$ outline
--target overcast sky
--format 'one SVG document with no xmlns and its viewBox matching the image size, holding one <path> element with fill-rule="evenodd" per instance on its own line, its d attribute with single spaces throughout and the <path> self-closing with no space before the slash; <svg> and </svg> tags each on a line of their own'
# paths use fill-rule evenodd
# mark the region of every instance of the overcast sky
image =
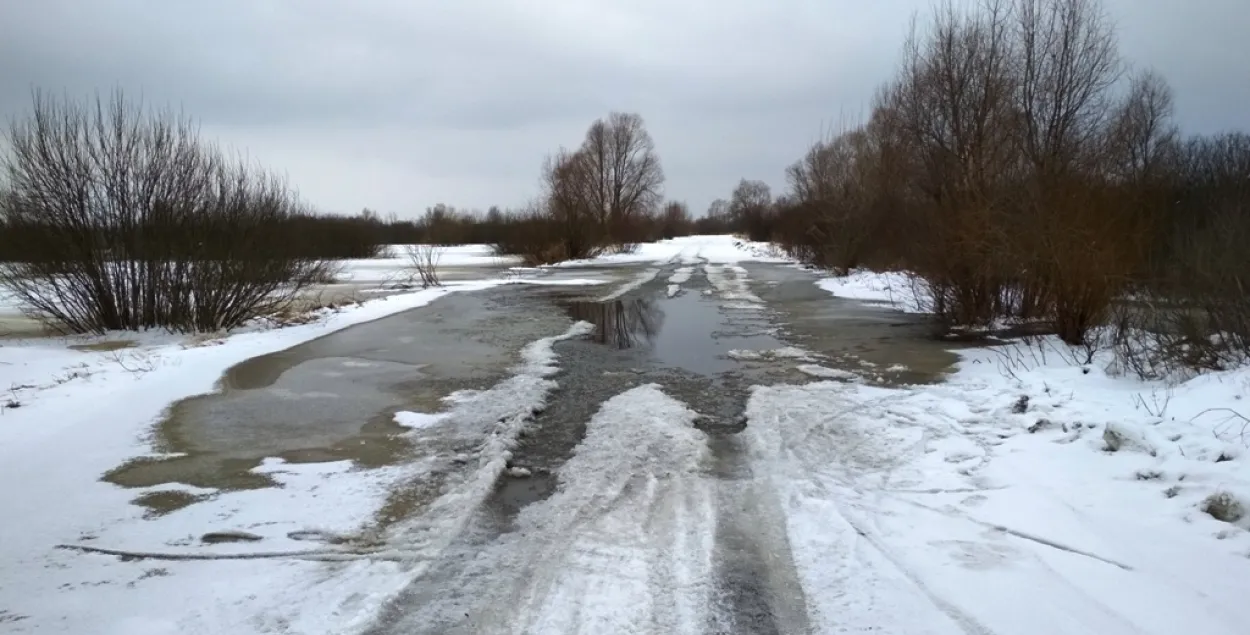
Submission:
<svg viewBox="0 0 1250 635">
<path fill-rule="evenodd" d="M 31 86 L 80 95 L 119 86 L 153 103 L 178 105 L 200 121 L 206 134 L 289 176 L 305 198 L 323 210 L 353 213 L 364 207 L 410 216 L 437 202 L 476 208 L 522 205 L 536 194 L 542 157 L 561 145 L 576 146 L 590 122 L 614 109 L 641 113 L 656 143 L 668 178 L 667 194 L 701 212 L 716 197 L 726 196 L 740 177 L 764 179 L 779 190 L 784 186 L 783 171 L 823 130 L 863 116 L 876 86 L 891 76 L 912 12 L 930 7 L 926 0 L 0 0 L 0 116 L 10 117 L 27 109 Z M 1157 67 L 1174 86 L 1180 123 L 1187 132 L 1209 132 L 1250 126 L 1250 0 L 1105 0 L 1119 27 L 1122 52 L 1137 65 Z"/>
</svg>

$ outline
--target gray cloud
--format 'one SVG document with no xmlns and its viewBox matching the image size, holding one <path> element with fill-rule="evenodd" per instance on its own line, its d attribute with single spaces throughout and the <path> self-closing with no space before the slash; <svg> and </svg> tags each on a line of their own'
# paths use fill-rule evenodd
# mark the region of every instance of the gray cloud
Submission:
<svg viewBox="0 0 1250 635">
<path fill-rule="evenodd" d="M 875 88 L 891 76 L 912 12 L 929 8 L 929 0 L 708 0 L 611 2 L 607 0 L 399 0 L 270 2 L 187 0 L 12 0 L 0 5 L 0 116 L 24 111 L 32 85 L 76 95 L 119 86 L 156 104 L 175 104 L 200 120 L 207 134 L 288 175 L 309 200 L 328 210 L 354 211 L 364 206 L 410 215 L 437 201 L 473 207 L 522 204 L 536 192 L 540 160 L 557 146 L 575 146 L 591 121 L 613 109 L 639 112 L 645 116 L 669 176 L 668 193 L 702 210 L 714 197 L 726 195 L 740 177 L 763 178 L 780 190 L 784 167 L 823 131 L 866 114 Z M 1106 0 L 1120 27 L 1123 53 L 1139 65 L 1160 69 L 1176 89 L 1179 120 L 1186 131 L 1203 132 L 1250 126 L 1250 42 L 1239 30 L 1250 21 L 1250 5 L 1241 0 Z"/>
</svg>

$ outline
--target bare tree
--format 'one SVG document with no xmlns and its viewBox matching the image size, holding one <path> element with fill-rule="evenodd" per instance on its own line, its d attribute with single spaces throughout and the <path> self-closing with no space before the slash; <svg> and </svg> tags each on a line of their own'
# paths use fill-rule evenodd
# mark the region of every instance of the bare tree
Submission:
<svg viewBox="0 0 1250 635">
<path fill-rule="evenodd" d="M 572 152 L 562 149 L 546 160 L 543 171 L 544 206 L 553 226 L 557 244 L 551 247 L 560 251 L 542 260 L 576 259 L 592 257 L 600 253 L 605 242 L 605 228 L 594 202 L 598 191 L 599 175 L 594 169 L 591 162 L 582 151 Z"/>
<path fill-rule="evenodd" d="M 1092 158 L 1090 150 L 1096 147 L 1111 106 L 1110 91 L 1123 73 L 1113 26 L 1097 0 L 1015 0 L 1017 25 L 1017 105 L 1020 115 L 1021 130 L 1018 135 L 1024 156 L 1042 176 L 1070 170 L 1076 165 Z"/>
<path fill-rule="evenodd" d="M 811 264 L 831 268 L 841 275 L 846 275 L 860 263 L 867 245 L 875 236 L 877 210 L 873 207 L 876 191 L 873 186 L 880 163 L 877 156 L 879 149 L 865 129 L 854 129 L 814 145 L 802 160 L 789 167 L 787 175 L 793 196 L 798 204 L 788 210 L 785 232 L 791 253 L 801 252 Z"/>
<path fill-rule="evenodd" d="M 638 114 L 613 112 L 605 119 L 597 120 L 589 129 L 579 152 L 588 174 L 587 207 L 605 230 L 606 236 L 614 243 L 623 244 L 636 240 L 632 234 L 636 220 L 653 212 L 662 200 L 663 173 L 652 139 L 646 129 L 643 119 Z"/>
<path fill-rule="evenodd" d="M 689 234 L 693 221 L 688 206 L 683 202 L 671 201 L 666 204 L 658 221 L 658 231 L 661 238 L 668 239 Z"/>
<path fill-rule="evenodd" d="M 762 181 L 742 179 L 732 194 L 728 208 L 730 221 L 738 231 L 744 232 L 749 239 L 759 241 L 769 240 L 771 236 L 771 219 L 773 201 L 770 187 Z"/>
<path fill-rule="evenodd" d="M 1113 114 L 1111 123 L 1108 127 L 1106 142 L 1114 172 L 1121 180 L 1133 183 L 1146 183 L 1156 178 L 1174 158 L 1178 150 L 1179 132 L 1173 121 L 1174 107 L 1172 92 L 1165 79 L 1156 72 L 1149 70 L 1136 74 L 1132 79 L 1128 94 Z"/>
<path fill-rule="evenodd" d="M 941 7 L 927 33 L 915 29 L 905 45 L 903 69 L 898 81 L 880 96 L 885 131 L 914 159 L 906 180 L 898 185 L 908 188 L 914 204 L 907 220 L 907 231 L 926 240 L 911 242 L 913 268 L 924 280 L 932 311 L 945 321 L 963 324 L 984 324 L 992 319 L 1000 302 L 1004 283 L 1001 259 L 1006 252 L 1001 226 L 1006 207 L 1002 190 L 1018 162 L 1013 155 L 1011 50 L 1009 8 L 1004 0 L 987 0 L 978 11 L 964 13 L 949 2 Z"/>
</svg>

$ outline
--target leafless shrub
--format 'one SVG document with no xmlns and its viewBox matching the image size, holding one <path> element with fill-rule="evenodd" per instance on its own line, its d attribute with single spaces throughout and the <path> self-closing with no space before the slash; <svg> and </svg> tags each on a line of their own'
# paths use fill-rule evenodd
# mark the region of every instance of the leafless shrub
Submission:
<svg viewBox="0 0 1250 635">
<path fill-rule="evenodd" d="M 289 234 L 291 222 L 308 215 L 283 181 L 236 161 L 200 141 L 192 122 L 175 112 L 152 112 L 126 100 L 119 91 L 108 101 L 98 98 L 93 103 L 59 100 L 36 91 L 31 114 L 10 124 L 9 151 L 0 163 L 12 188 L 0 211 L 6 230 L 24 238 L 23 248 L 0 263 L 0 280 L 33 314 L 73 333 L 160 327 L 181 331 L 211 331 L 232 327 L 283 306 L 303 288 L 327 275 L 327 260 L 307 254 Z"/>
<path fill-rule="evenodd" d="M 657 220 L 656 234 L 659 239 L 668 239 L 688 235 L 693 227 L 693 221 L 688 207 L 684 202 L 676 201 L 671 201 L 666 204 Z"/>
<path fill-rule="evenodd" d="M 430 244 L 407 245 L 407 253 L 410 265 L 415 273 L 414 277 L 419 279 L 423 287 L 442 286 L 439 276 L 439 264 L 445 248 L 440 245 Z"/>
<path fill-rule="evenodd" d="M 881 225 L 887 216 L 883 211 L 885 189 L 880 187 L 886 170 L 882 146 L 867 128 L 848 130 L 814 145 L 802 159 L 788 168 L 787 175 L 793 198 L 792 204 L 778 209 L 775 237 L 790 254 L 804 262 L 833 270 L 838 275 L 847 275 L 867 258 L 880 236 Z"/>
<path fill-rule="evenodd" d="M 1171 184 L 1178 156 L 1170 89 L 1158 75 L 1148 71 L 1132 77 L 1123 91 L 1124 68 L 1111 24 L 1097 0 L 982 0 L 974 6 L 945 1 L 927 23 L 914 23 L 898 75 L 880 91 L 867 123 L 814 146 L 788 172 L 792 205 L 779 207 L 777 238 L 792 256 L 843 273 L 869 257 L 875 265 L 910 271 L 920 283 L 916 289 L 943 328 L 983 333 L 1002 323 L 1044 323 L 1072 348 L 1074 358 L 1089 359 L 1108 343 L 1095 331 L 1114 317 L 1113 302 L 1136 284 L 1152 250 L 1164 253 L 1151 240 L 1168 230 L 1163 211 L 1175 196 Z"/>
</svg>

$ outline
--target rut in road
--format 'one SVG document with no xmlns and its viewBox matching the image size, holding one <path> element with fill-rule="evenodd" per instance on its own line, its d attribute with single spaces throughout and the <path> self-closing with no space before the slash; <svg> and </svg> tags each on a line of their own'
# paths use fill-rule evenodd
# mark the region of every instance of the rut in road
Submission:
<svg viewBox="0 0 1250 635">
<path fill-rule="evenodd" d="M 597 323 L 596 336 L 558 344 L 560 386 L 546 410 L 528 427 L 511 463 L 534 472 L 529 479 L 505 479 L 463 534 L 392 602 L 371 633 L 612 632 L 689 633 L 807 633 L 804 600 L 792 565 L 778 504 L 770 487 L 753 476 L 738 438 L 749 385 L 793 376 L 768 363 L 743 364 L 725 356 L 733 348 L 773 349 L 784 345 L 772 336 L 768 311 L 746 293 L 742 270 L 705 264 L 694 276 L 683 271 L 680 294 L 663 293 L 671 268 L 627 297 L 599 305 L 570 304 L 572 317 Z"/>
</svg>

